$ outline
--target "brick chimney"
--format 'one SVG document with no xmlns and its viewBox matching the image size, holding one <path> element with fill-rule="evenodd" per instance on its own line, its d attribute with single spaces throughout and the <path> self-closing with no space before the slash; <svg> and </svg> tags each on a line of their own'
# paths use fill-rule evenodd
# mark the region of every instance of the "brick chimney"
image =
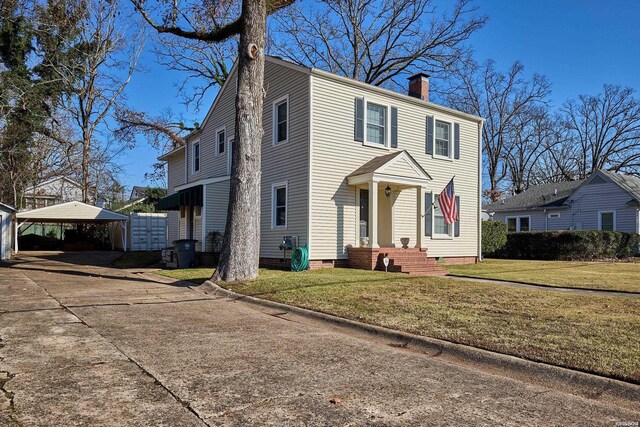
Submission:
<svg viewBox="0 0 640 427">
<path fill-rule="evenodd" d="M 409 78 L 409 86 L 408 95 L 414 97 L 421 99 L 424 101 L 429 101 L 429 75 L 423 73 L 419 73 Z"/>
</svg>

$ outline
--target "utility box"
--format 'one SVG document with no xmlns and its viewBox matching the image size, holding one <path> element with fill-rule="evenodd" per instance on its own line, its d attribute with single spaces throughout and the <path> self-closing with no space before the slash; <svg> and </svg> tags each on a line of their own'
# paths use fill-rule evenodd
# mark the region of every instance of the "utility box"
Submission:
<svg viewBox="0 0 640 427">
<path fill-rule="evenodd" d="M 298 247 L 298 236 L 284 236 L 281 245 L 279 246 L 280 250 L 288 251 L 292 251 L 294 249 Z"/>
</svg>

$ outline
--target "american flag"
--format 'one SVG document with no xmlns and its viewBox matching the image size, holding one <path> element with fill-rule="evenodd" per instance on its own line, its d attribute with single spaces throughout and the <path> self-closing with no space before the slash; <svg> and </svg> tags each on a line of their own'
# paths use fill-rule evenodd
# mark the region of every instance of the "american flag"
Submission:
<svg viewBox="0 0 640 427">
<path fill-rule="evenodd" d="M 456 201 L 455 193 L 454 188 L 454 180 L 453 177 L 448 184 L 440 194 L 438 200 L 444 219 L 447 224 L 451 224 L 459 220 L 458 207 Z"/>
</svg>

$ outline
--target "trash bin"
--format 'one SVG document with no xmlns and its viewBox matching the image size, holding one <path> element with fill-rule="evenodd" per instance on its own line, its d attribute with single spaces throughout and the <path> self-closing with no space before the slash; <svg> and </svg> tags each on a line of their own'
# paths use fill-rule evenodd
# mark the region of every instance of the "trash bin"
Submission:
<svg viewBox="0 0 640 427">
<path fill-rule="evenodd" d="M 177 268 L 188 268 L 196 266 L 196 258 L 195 245 L 197 241 L 192 239 L 181 239 L 173 241 L 176 254 L 177 262 Z"/>
</svg>

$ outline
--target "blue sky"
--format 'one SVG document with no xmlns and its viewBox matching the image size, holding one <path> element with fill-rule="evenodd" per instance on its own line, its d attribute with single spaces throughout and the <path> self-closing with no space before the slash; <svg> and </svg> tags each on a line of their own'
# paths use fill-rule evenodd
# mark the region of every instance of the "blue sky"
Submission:
<svg viewBox="0 0 640 427">
<path fill-rule="evenodd" d="M 640 90 L 640 0 L 609 0 L 605 2 L 592 0 L 477 0 L 481 12 L 489 16 L 489 23 L 470 40 L 477 60 L 494 59 L 500 69 L 506 69 L 516 60 L 520 60 L 528 73 L 546 74 L 552 84 L 551 102 L 556 106 L 581 94 L 598 94 L 604 83 L 619 84 Z M 140 60 L 149 71 L 134 76 L 127 89 L 128 105 L 153 114 L 170 107 L 185 118 L 201 121 L 215 95 L 214 91 L 209 92 L 200 112 L 186 110 L 173 84 L 184 76 L 172 71 L 167 71 L 154 63 L 155 56 L 147 51 Z M 150 170 L 158 154 L 141 140 L 136 148 L 120 160 L 125 171 L 121 177 L 125 186 L 146 185 L 144 174 Z"/>
</svg>

